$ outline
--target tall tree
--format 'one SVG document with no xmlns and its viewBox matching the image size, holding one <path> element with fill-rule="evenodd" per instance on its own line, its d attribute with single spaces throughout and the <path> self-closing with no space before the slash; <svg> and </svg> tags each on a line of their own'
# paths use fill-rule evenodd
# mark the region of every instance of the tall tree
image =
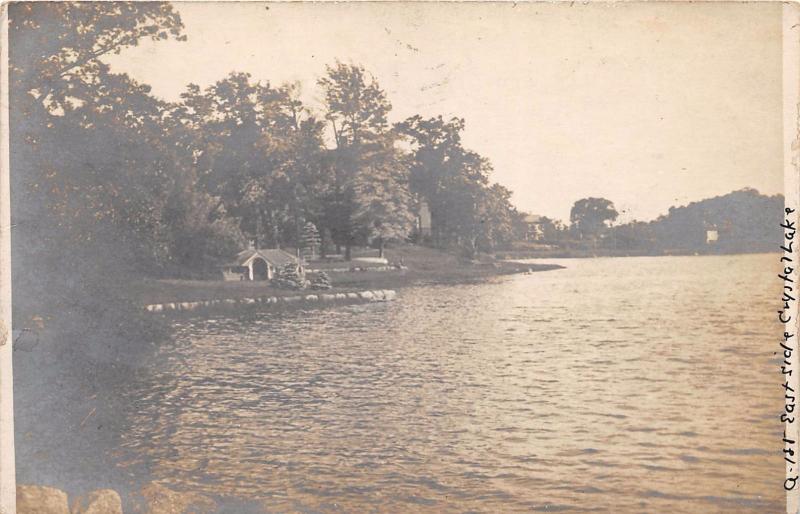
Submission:
<svg viewBox="0 0 800 514">
<path fill-rule="evenodd" d="M 412 193 L 428 204 L 431 214 L 431 230 L 434 244 L 441 247 L 457 246 L 470 258 L 480 249 L 490 250 L 498 244 L 511 241 L 513 220 L 518 214 L 510 202 L 510 191 L 498 185 L 490 184 L 491 163 L 480 155 L 464 148 L 461 142 L 461 133 L 465 127 L 464 119 L 455 118 L 446 121 L 441 117 L 425 119 L 420 116 L 414 116 L 397 125 L 397 131 L 406 137 L 411 146 L 410 183 Z"/>
<path fill-rule="evenodd" d="M 410 185 L 412 193 L 422 200 L 427 202 L 431 215 L 431 235 L 436 246 L 446 246 L 455 237 L 453 224 L 459 222 L 459 215 L 452 210 L 452 201 L 448 201 L 448 197 L 455 193 L 457 184 L 466 184 L 471 181 L 463 177 L 468 160 L 476 161 L 476 155 L 469 155 L 461 144 L 461 133 L 465 127 L 464 119 L 455 118 L 446 121 L 441 117 L 426 119 L 417 115 L 397 125 L 397 131 L 406 137 L 412 148 L 410 171 Z"/>
<path fill-rule="evenodd" d="M 377 243 L 380 258 L 384 256 L 385 242 L 391 240 L 402 240 L 409 234 L 414 222 L 414 216 L 410 209 L 411 197 L 407 187 L 406 167 L 398 150 L 381 148 L 375 155 L 369 155 L 365 160 L 366 164 L 355 177 L 354 187 L 356 208 L 354 214 L 354 219 L 358 226 L 364 228 L 366 239 Z"/>
<path fill-rule="evenodd" d="M 370 143 L 378 143 L 384 138 L 389 127 L 387 116 L 392 107 L 385 93 L 374 78 L 366 72 L 363 66 L 350 65 L 337 61 L 334 65 L 327 67 L 327 75 L 318 81 L 324 92 L 327 109 L 327 118 L 331 123 L 337 148 L 352 147 Z"/>
<path fill-rule="evenodd" d="M 377 240 L 381 253 L 386 239 L 405 237 L 412 227 L 413 217 L 410 211 L 410 197 L 408 193 L 408 174 L 405 162 L 395 149 L 396 135 L 389 127 L 387 118 L 392 106 L 377 81 L 367 73 L 363 67 L 339 62 L 327 68 L 327 76 L 318 81 L 325 94 L 327 113 L 336 144 L 332 161 L 334 172 L 327 203 L 329 227 L 337 244 L 345 246 L 345 259 L 350 259 L 352 246 L 361 240 Z"/>
</svg>

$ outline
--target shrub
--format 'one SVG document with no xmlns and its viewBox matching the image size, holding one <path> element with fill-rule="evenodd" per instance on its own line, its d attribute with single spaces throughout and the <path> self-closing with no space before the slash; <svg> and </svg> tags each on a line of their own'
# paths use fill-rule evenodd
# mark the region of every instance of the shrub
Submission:
<svg viewBox="0 0 800 514">
<path fill-rule="evenodd" d="M 309 283 L 299 274 L 297 265 L 293 263 L 287 263 L 278 272 L 274 280 L 274 284 L 278 287 L 284 289 L 291 289 L 295 290 L 304 289 Z"/>
<path fill-rule="evenodd" d="M 311 281 L 310 288 L 317 290 L 324 290 L 331 289 L 331 285 L 330 280 L 328 274 L 322 271 Z"/>
</svg>

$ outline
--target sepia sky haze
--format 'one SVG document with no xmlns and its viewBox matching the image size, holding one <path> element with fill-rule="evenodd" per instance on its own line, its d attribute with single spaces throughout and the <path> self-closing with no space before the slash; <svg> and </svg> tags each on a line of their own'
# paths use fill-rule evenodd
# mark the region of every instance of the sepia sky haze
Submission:
<svg viewBox="0 0 800 514">
<path fill-rule="evenodd" d="M 567 220 L 574 200 L 592 195 L 610 198 L 622 213 L 620 221 L 653 219 L 668 208 L 750 186 L 769 194 L 782 192 L 781 5 L 777 3 L 522 4 L 497 3 L 177 3 L 189 41 L 146 42 L 105 59 L 114 69 L 152 86 L 154 95 L 175 101 L 188 83 L 207 86 L 234 71 L 250 72 L 255 79 L 272 83 L 300 82 L 303 102 L 320 112 L 323 98 L 315 82 L 336 59 L 365 65 L 387 92 L 393 106 L 390 121 L 400 121 L 411 115 L 461 117 L 467 121 L 463 144 L 489 158 L 496 169 L 491 178 L 514 191 L 513 202 L 522 210 Z"/>
</svg>

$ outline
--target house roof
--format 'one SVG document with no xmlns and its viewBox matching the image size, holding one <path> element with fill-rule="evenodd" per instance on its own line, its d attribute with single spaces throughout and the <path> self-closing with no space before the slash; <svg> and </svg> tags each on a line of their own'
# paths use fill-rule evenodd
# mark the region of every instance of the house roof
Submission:
<svg viewBox="0 0 800 514">
<path fill-rule="evenodd" d="M 252 259 L 256 257 L 260 257 L 269 263 L 277 267 L 283 266 L 289 263 L 297 263 L 298 259 L 291 254 L 283 250 L 277 249 L 249 249 L 239 252 L 233 261 L 225 264 L 226 267 L 231 266 L 244 266 Z"/>
<path fill-rule="evenodd" d="M 524 220 L 527 223 L 541 223 L 543 217 L 539 215 L 532 214 L 529 214 L 525 215 Z"/>
</svg>

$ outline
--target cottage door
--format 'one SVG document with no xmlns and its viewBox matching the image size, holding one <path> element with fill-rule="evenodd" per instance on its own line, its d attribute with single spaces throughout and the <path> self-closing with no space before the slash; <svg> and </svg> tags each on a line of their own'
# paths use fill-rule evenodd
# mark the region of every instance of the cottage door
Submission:
<svg viewBox="0 0 800 514">
<path fill-rule="evenodd" d="M 267 263 L 262 259 L 258 258 L 253 261 L 252 265 L 253 271 L 253 280 L 266 280 L 269 278 L 268 273 L 268 267 Z"/>
</svg>

